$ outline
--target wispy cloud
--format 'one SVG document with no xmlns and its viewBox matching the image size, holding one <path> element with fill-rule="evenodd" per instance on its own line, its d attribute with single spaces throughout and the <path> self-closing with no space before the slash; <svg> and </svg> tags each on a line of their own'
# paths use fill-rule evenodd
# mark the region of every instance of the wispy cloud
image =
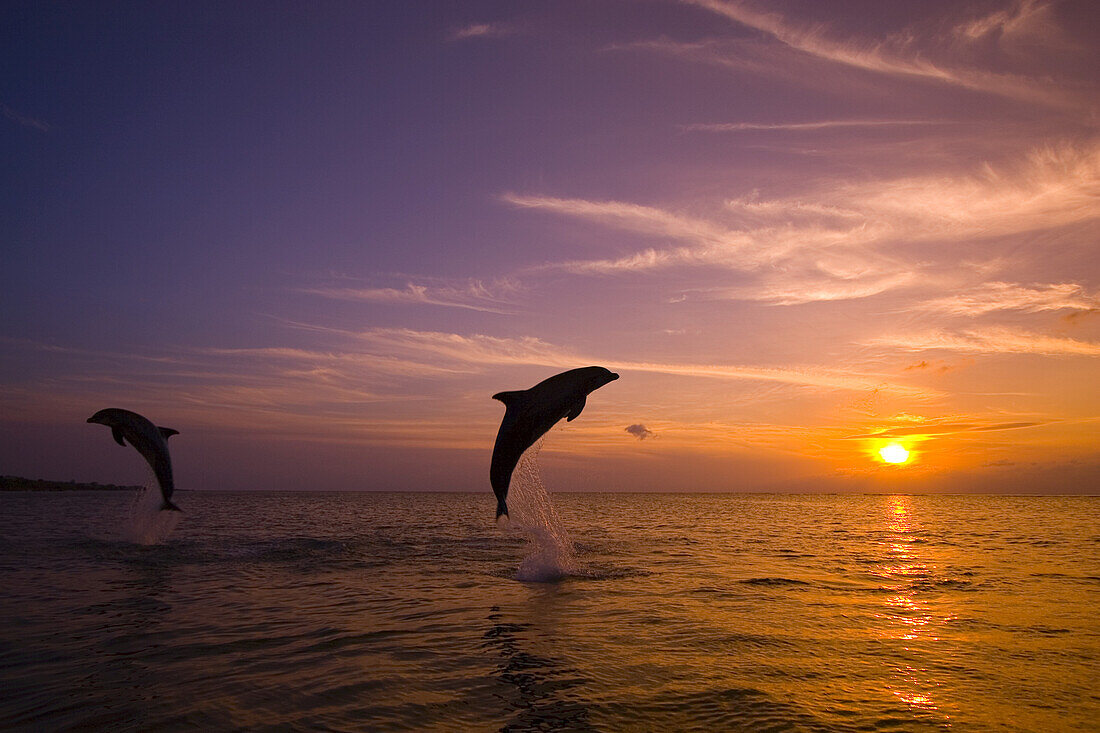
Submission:
<svg viewBox="0 0 1100 733">
<path fill-rule="evenodd" d="M 657 207 L 616 201 L 601 201 L 507 194 L 505 200 L 521 206 L 592 221 L 607 227 L 651 237 L 678 240 L 689 245 L 661 249 L 651 248 L 616 258 L 566 261 L 542 266 L 583 274 L 607 274 L 616 272 L 649 271 L 680 265 L 694 266 L 711 265 L 747 270 L 775 262 L 803 250 L 820 250 L 835 246 L 857 246 L 872 240 L 872 234 L 863 222 L 848 223 L 839 227 L 832 221 L 782 222 L 777 225 L 742 228 Z M 800 202 L 788 203 L 782 210 L 798 209 L 800 214 L 811 210 Z"/>
<path fill-rule="evenodd" d="M 656 434 L 647 428 L 644 424 L 632 424 L 623 429 L 626 430 L 624 431 L 641 440 L 643 440 Z"/>
<path fill-rule="evenodd" d="M 968 330 L 957 333 L 942 331 L 887 336 L 871 339 L 867 343 L 871 345 L 897 348 L 912 351 L 942 350 L 975 353 L 986 353 L 1100 356 L 1100 343 L 1091 342 L 1014 330 L 1002 327 L 995 327 L 982 330 Z"/>
<path fill-rule="evenodd" d="M 523 208 L 538 209 L 568 216 L 596 221 L 608 226 L 651 236 L 659 236 L 705 244 L 747 244 L 745 240 L 738 240 L 737 233 L 713 222 L 654 207 L 618 201 L 597 201 L 539 196 L 525 196 L 512 193 L 502 195 L 503 200 Z"/>
<path fill-rule="evenodd" d="M 401 354 L 435 363 L 440 359 L 444 363 L 460 363 L 482 366 L 544 365 L 551 366 L 574 366 L 583 361 L 582 357 L 535 337 L 506 338 L 477 334 L 467 335 L 443 332 L 378 328 L 355 332 L 343 332 L 356 341 L 382 353 Z"/>
<path fill-rule="evenodd" d="M 499 22 L 494 23 L 490 22 L 472 23 L 454 30 L 451 35 L 452 40 L 463 40 L 485 38 L 496 38 L 511 35 L 516 32 L 515 27 L 511 24 Z"/>
<path fill-rule="evenodd" d="M 48 132 L 51 128 L 50 124 L 41 120 L 21 114 L 5 104 L 0 104 L 0 109 L 5 117 L 25 127 L 39 130 L 43 132 Z"/>
<path fill-rule="evenodd" d="M 862 434 L 847 436 L 848 439 L 899 438 L 913 436 L 937 436 L 979 432 L 988 432 L 1023 429 L 1045 425 L 1048 421 L 1023 421 L 1003 422 L 981 421 L 958 421 L 928 420 L 916 425 L 908 424 L 886 428 Z"/>
<path fill-rule="evenodd" d="M 830 36 L 826 27 L 820 24 L 799 24 L 777 13 L 757 10 L 750 4 L 733 0 L 685 0 L 695 5 L 766 34 L 785 46 L 823 60 L 866 71 L 889 76 L 925 79 L 976 91 L 985 92 L 1028 102 L 1062 106 L 1075 103 L 1063 90 L 1041 81 L 1019 76 L 933 62 L 920 52 L 921 44 L 915 43 L 916 31 L 908 29 L 886 38 L 867 43 L 852 39 L 838 40 Z"/>
<path fill-rule="evenodd" d="M 1034 47 L 1048 50 L 1064 50 L 1073 46 L 1066 40 L 1064 32 L 1054 20 L 1052 10 L 1056 3 L 1049 0 L 1016 0 L 1006 6 L 981 16 L 964 21 L 953 28 L 952 32 L 959 39 L 968 43 L 991 42 L 1003 49 L 1016 51 L 1023 47 Z"/>
<path fill-rule="evenodd" d="M 410 444 L 435 442 L 450 447 L 468 443 L 443 429 L 444 422 L 465 410 L 469 386 L 509 367 L 536 366 L 557 370 L 598 363 L 619 371 L 697 378 L 761 382 L 830 392 L 838 390 L 877 390 L 920 398 L 929 394 L 877 375 L 809 366 L 752 367 L 739 365 L 623 361 L 579 352 L 533 337 L 506 338 L 486 335 L 380 328 L 352 331 L 308 324 L 287 324 L 311 332 L 309 348 L 282 346 L 223 348 L 177 348 L 156 352 L 106 352 L 22 342 L 8 344 L 18 350 L 49 353 L 49 370 L 29 376 L 0 393 L 0 410 L 17 419 L 40 420 L 44 414 L 68 420 L 77 413 L 116 403 L 139 409 L 158 409 L 192 424 L 314 439 Z"/>
<path fill-rule="evenodd" d="M 826 369 L 815 367 L 798 368 L 794 367 L 763 368 L 728 365 L 691 364 L 606 361 L 604 365 L 614 370 L 646 372 L 683 376 L 739 380 L 753 380 L 827 389 L 865 391 L 876 389 L 912 396 L 926 396 L 927 391 L 892 382 L 872 375 L 860 375 L 849 371 Z"/>
<path fill-rule="evenodd" d="M 532 269 L 558 269 L 580 275 L 602 275 L 654 272 L 675 267 L 715 267 L 757 274 L 754 281 L 734 288 L 696 288 L 683 294 L 694 299 L 752 300 L 781 305 L 868 297 L 906 284 L 913 277 L 912 268 L 891 258 L 876 254 L 864 247 L 884 235 L 881 227 L 856 210 L 802 201 L 727 201 L 721 212 L 728 218 L 742 219 L 747 227 L 704 219 L 655 207 L 616 202 L 509 195 L 505 200 L 528 207 L 592 221 L 600 225 L 645 236 L 681 241 L 681 246 L 645 249 L 618 257 L 558 262 Z"/>
<path fill-rule="evenodd" d="M 986 165 L 965 173 L 913 176 L 860 182 L 826 181 L 798 198 L 730 199 L 706 218 L 656 206 L 622 202 L 506 194 L 503 199 L 516 205 L 594 222 L 608 228 L 676 242 L 675 246 L 651 247 L 620 256 L 550 263 L 542 266 L 580 274 L 653 272 L 678 266 L 710 267 L 778 273 L 773 282 L 729 292 L 731 296 L 791 303 L 865 296 L 905 285 L 914 266 L 901 258 L 902 246 L 920 243 L 969 242 L 1054 228 L 1100 219 L 1100 142 L 1083 145 L 1042 145 L 1012 164 Z M 888 258 L 883 251 L 899 253 Z"/>
<path fill-rule="evenodd" d="M 396 364 L 394 358 L 367 354 L 278 347 L 250 349 L 176 348 L 157 353 L 137 352 L 111 352 L 26 343 L 17 346 L 26 352 L 42 351 L 51 354 L 50 366 L 0 395 L 5 413 L 35 419 L 51 413 L 73 418 L 71 414 L 119 403 L 139 410 L 150 408 L 185 416 L 193 424 L 267 432 L 300 431 L 303 436 L 332 431 L 332 424 L 360 418 L 368 406 L 415 399 L 415 395 L 393 391 L 394 380 L 420 376 L 438 377 L 443 370 L 432 370 L 415 362 Z"/>
<path fill-rule="evenodd" d="M 932 125 L 945 123 L 928 120 L 896 120 L 868 119 L 866 120 L 831 120 L 796 123 L 752 123 L 748 122 L 730 123 L 697 123 L 682 125 L 681 129 L 688 131 L 719 132 L 764 131 L 816 131 L 843 128 L 865 128 Z"/>
<path fill-rule="evenodd" d="M 420 284 L 408 282 L 404 288 L 376 287 L 327 287 L 305 288 L 300 291 L 333 299 L 379 303 L 441 306 L 497 313 L 508 313 L 513 312 L 503 295 L 514 292 L 518 287 L 514 281 L 500 281 L 488 285 L 481 280 L 470 280 L 461 285 L 435 283 L 431 284 Z"/>
<path fill-rule="evenodd" d="M 506 338 L 477 334 L 468 335 L 407 329 L 371 329 L 356 332 L 314 327 L 355 340 L 372 352 L 379 352 L 437 365 L 466 364 L 482 367 L 503 367 L 521 365 L 534 365 L 567 368 L 590 364 L 600 365 L 616 370 L 719 379 L 750 380 L 833 389 L 863 391 L 877 389 L 911 395 L 923 395 L 927 392 L 898 383 L 876 374 L 860 374 L 849 371 L 825 369 L 813 366 L 752 367 L 741 365 L 623 361 L 561 348 L 536 337 Z"/>
<path fill-rule="evenodd" d="M 781 265 L 775 265 L 762 272 L 749 284 L 737 287 L 701 289 L 685 292 L 682 299 L 699 300 L 745 300 L 780 306 L 790 306 L 821 302 L 862 299 L 907 287 L 918 280 L 916 269 L 908 270 L 901 264 L 848 252 L 843 254 L 822 253 L 816 257 L 808 256 L 802 262 L 786 262 Z"/>
<path fill-rule="evenodd" d="M 869 217 L 890 222 L 896 233 L 914 240 L 1001 236 L 1057 227 L 1100 218 L 1100 142 L 1094 141 L 1086 145 L 1059 144 L 1038 146 L 1014 163 L 997 166 L 985 163 L 976 171 L 961 175 L 919 176 L 845 186 L 838 195 L 845 205 L 861 209 Z"/>
<path fill-rule="evenodd" d="M 1057 283 L 1029 286 L 1004 282 L 989 282 L 964 293 L 926 301 L 917 305 L 919 309 L 961 316 L 975 316 L 1002 310 L 1016 310 L 1028 312 L 1036 312 L 1065 309 L 1079 311 L 1089 311 L 1100 308 L 1100 297 L 1088 293 L 1082 285 L 1074 283 Z"/>
</svg>

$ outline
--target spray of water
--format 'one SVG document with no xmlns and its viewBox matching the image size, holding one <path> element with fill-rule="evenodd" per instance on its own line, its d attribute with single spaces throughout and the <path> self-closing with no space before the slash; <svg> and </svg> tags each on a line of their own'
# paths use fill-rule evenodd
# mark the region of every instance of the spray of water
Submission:
<svg viewBox="0 0 1100 733">
<path fill-rule="evenodd" d="M 167 538 L 182 518 L 182 512 L 160 510 L 163 502 L 161 492 L 154 482 L 154 486 L 146 486 L 135 498 L 131 504 L 127 522 L 122 531 L 123 540 L 145 545 L 159 544 Z"/>
<path fill-rule="evenodd" d="M 549 582 L 576 573 L 577 566 L 572 544 L 556 512 L 542 483 L 537 459 L 543 440 L 541 439 L 524 453 L 512 477 L 508 498 L 510 527 L 526 534 L 529 540 L 528 551 L 520 565 L 516 575 L 517 580 L 529 582 Z"/>
</svg>

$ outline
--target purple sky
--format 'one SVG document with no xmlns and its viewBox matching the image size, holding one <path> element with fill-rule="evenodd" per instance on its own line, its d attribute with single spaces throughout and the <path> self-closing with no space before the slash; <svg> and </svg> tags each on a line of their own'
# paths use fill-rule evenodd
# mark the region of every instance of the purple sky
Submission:
<svg viewBox="0 0 1100 733">
<path fill-rule="evenodd" d="M 488 489 L 488 462 L 502 407 L 490 394 L 527 387 L 562 369 L 599 363 L 623 376 L 591 396 L 583 416 L 550 435 L 541 458 L 550 490 L 1095 491 L 1100 482 L 1100 93 L 1100 6 L 1090 0 L 965 2 L 614 2 L 151 3 L 7 3 L 1 25 L 0 207 L 0 474 L 108 482 L 143 481 L 142 461 L 84 419 L 104 406 L 129 408 L 182 433 L 171 441 L 180 488 Z M 884 465 L 877 450 L 894 441 L 912 452 L 905 465 Z"/>
</svg>

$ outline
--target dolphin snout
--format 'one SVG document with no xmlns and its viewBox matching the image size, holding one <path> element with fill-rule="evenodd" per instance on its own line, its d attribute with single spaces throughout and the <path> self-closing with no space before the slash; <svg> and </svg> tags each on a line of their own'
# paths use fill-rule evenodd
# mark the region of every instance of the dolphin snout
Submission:
<svg viewBox="0 0 1100 733">
<path fill-rule="evenodd" d="M 612 372 L 611 375 L 611 379 L 614 380 L 618 379 L 620 375 L 617 373 Z"/>
</svg>

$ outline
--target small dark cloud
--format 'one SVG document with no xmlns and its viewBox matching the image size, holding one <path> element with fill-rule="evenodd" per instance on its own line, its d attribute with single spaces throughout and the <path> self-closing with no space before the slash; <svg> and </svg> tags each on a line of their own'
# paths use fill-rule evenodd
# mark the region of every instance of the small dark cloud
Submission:
<svg viewBox="0 0 1100 733">
<path fill-rule="evenodd" d="M 955 368 L 948 364 L 930 362 L 926 360 L 921 361 L 904 367 L 903 371 L 934 371 L 938 373 L 945 373 Z"/>
<path fill-rule="evenodd" d="M 642 424 L 633 424 L 626 427 L 625 431 L 636 437 L 640 440 L 644 440 L 645 438 L 654 436 L 655 433 Z"/>
<path fill-rule="evenodd" d="M 1006 430 L 1030 427 L 1038 426 L 1044 423 L 1036 422 L 1014 422 L 1010 423 L 1003 423 L 985 426 L 970 428 L 974 431 L 987 431 Z"/>
</svg>

